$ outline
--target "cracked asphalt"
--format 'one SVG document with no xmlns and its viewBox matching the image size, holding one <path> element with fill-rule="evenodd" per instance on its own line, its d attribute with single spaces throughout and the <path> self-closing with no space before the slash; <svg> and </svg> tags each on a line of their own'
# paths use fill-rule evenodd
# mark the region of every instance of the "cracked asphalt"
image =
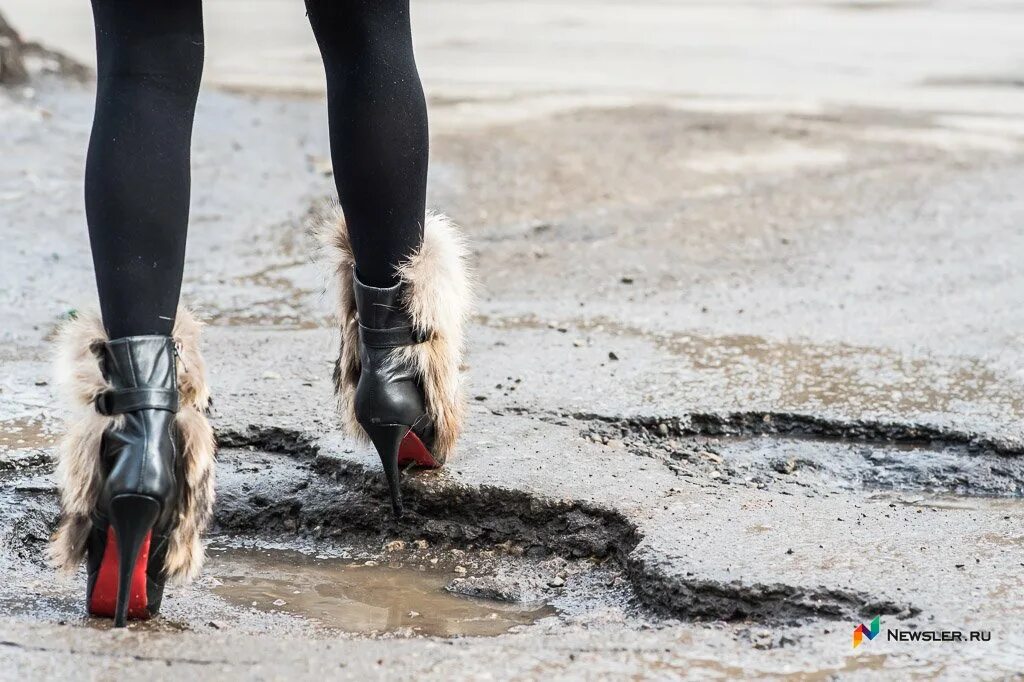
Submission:
<svg viewBox="0 0 1024 682">
<path fill-rule="evenodd" d="M 420 20 L 433 126 L 430 201 L 466 228 L 481 289 L 466 362 L 472 407 L 466 437 L 445 471 L 407 474 L 409 517 L 398 524 L 388 517 L 375 454 L 340 433 L 331 398 L 332 307 L 308 232 L 309 220 L 331 195 L 324 106 L 302 52 L 283 50 L 276 68 L 304 87 L 255 90 L 239 64 L 214 58 L 199 108 L 194 144 L 193 205 L 184 300 L 203 314 L 221 458 L 214 543 L 240 542 L 365 560 L 470 569 L 450 590 L 549 603 L 558 613 L 498 636 L 452 638 L 336 632 L 300 615 L 257 612 L 216 596 L 217 564 L 197 584 L 168 593 L 163 620 L 116 633 L 82 618 L 82 579 L 55 577 L 39 558 L 57 509 L 49 456 L 60 425 L 47 367 L 51 334 L 60 317 L 93 301 L 80 185 L 92 106 L 92 87 L 39 75 L 28 89 L 0 91 L 0 227 L 3 239 L 0 405 L 0 676 L 28 678 L 88 676 L 283 678 L 793 678 L 1003 678 L 1024 670 L 1021 591 L 1024 560 L 1024 350 L 1024 94 L 1012 76 L 1024 57 L 1004 27 L 1021 18 L 1014 4 L 902 3 L 737 4 L 732 16 L 700 5 L 645 2 L 623 34 L 638 50 L 622 59 L 635 67 L 685 38 L 734 88 L 667 66 L 635 81 L 610 65 L 605 80 L 571 87 L 535 63 L 566 39 L 597 61 L 622 7 L 605 1 L 592 16 L 576 3 L 535 13 L 537 47 L 517 70 L 501 69 L 502 50 L 452 43 L 443 24 L 464 5 L 452 0 Z M 991 642 L 943 643 L 872 641 L 852 650 L 851 630 L 877 616 L 888 631 L 990 630 Z M 713 46 L 732 49 L 741 36 L 756 54 L 792 56 L 752 68 L 780 90 L 769 94 L 736 54 L 716 64 Z M 848 40 L 822 45 L 817 70 L 797 60 L 815 29 L 829 34 L 842 19 Z M 458 64 L 478 54 L 507 92 L 490 92 Z M 945 51 L 916 38 L 901 61 L 902 28 L 961 40 Z M 50 43 L 86 59 L 72 29 L 58 22 Z M 504 16 L 499 3 L 484 3 L 471 22 L 485 28 Z M 26 2 L 6 0 L 0 8 L 36 27 Z M 222 31 L 228 3 L 213 3 L 211 32 Z M 779 29 L 772 38 L 747 31 L 760 20 Z M 395 541 L 428 549 L 388 554 Z M 868 34 L 884 48 L 868 61 Z"/>
</svg>

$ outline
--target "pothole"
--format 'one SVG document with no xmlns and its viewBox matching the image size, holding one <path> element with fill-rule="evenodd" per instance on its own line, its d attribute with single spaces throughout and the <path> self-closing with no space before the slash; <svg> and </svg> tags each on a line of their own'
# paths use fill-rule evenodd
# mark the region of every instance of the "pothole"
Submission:
<svg viewBox="0 0 1024 682">
<path fill-rule="evenodd" d="M 538 499 L 524 492 L 486 487 L 480 489 L 457 487 L 436 476 L 409 476 L 404 483 L 407 514 L 398 522 L 387 512 L 385 491 L 377 468 L 319 453 L 315 443 L 284 431 L 269 430 L 250 435 L 287 453 L 240 449 L 242 435 L 222 439 L 234 445 L 219 452 L 217 524 L 221 546 L 236 542 L 227 538 L 253 538 L 257 545 L 236 545 L 214 555 L 210 571 L 222 584 L 213 588 L 214 594 L 241 608 L 288 614 L 348 633 L 453 636 L 493 636 L 557 613 L 570 619 L 609 609 L 627 619 L 642 613 L 621 562 L 638 540 L 634 526 L 614 512 L 574 501 Z"/>
<path fill-rule="evenodd" d="M 409 475 L 404 484 L 408 514 L 398 522 L 386 512 L 386 493 L 375 462 L 341 457 L 306 433 L 255 427 L 246 432 L 220 433 L 215 541 L 208 573 L 212 581 L 195 590 L 182 611 L 169 602 L 168 620 L 192 629 L 223 619 L 225 627 L 256 631 L 303 631 L 331 636 L 485 636 L 523 627 L 547 628 L 564 621 L 579 622 L 607 613 L 618 622 L 674 619 L 772 622 L 854 618 L 865 612 L 914 616 L 920 610 L 899 595 L 864 590 L 846 583 L 820 585 L 766 580 L 756 571 L 745 577 L 692 570 L 700 562 L 668 560 L 657 551 L 638 547 L 645 529 L 609 505 L 570 499 L 554 499 L 490 485 L 463 486 L 441 473 Z M 685 480 L 719 495 L 721 486 L 753 487 L 781 494 L 817 498 L 869 491 L 901 496 L 892 502 L 934 507 L 922 495 L 970 496 L 995 495 L 1017 503 L 1024 487 L 1020 458 L 974 451 L 964 444 L 914 443 L 907 436 L 898 443 L 750 433 L 694 436 L 681 421 L 624 422 L 594 418 L 585 424 L 587 437 L 654 458 Z M 36 557 L 57 506 L 51 482 L 19 472 L 3 534 L 12 549 Z M 54 608 L 62 614 L 81 599 L 77 592 L 62 596 Z M 666 490 L 666 502 L 679 495 L 678 487 Z"/>
<path fill-rule="evenodd" d="M 428 473 L 407 477 L 402 484 L 407 514 L 399 522 L 386 512 L 386 493 L 378 467 L 321 454 L 309 439 L 277 429 L 253 434 L 261 448 L 265 439 L 277 452 L 238 449 L 244 440 L 240 434 L 230 436 L 231 447 L 219 451 L 217 523 L 219 530 L 245 534 L 285 532 L 302 534 L 315 539 L 345 541 L 355 533 L 378 533 L 401 539 L 420 539 L 464 550 L 499 548 L 534 560 L 558 555 L 570 559 L 622 559 L 640 541 L 633 524 L 613 510 L 575 500 L 540 499 L 524 491 L 487 486 L 478 488 L 450 485 L 444 477 Z"/>
<path fill-rule="evenodd" d="M 698 485 L 742 485 L 778 491 L 783 494 L 826 495 L 836 491 L 871 490 L 912 491 L 965 496 L 1024 497 L 1024 458 L 1007 444 L 979 443 L 962 434 L 941 433 L 927 427 L 908 426 L 885 437 L 877 425 L 838 425 L 794 424 L 782 418 L 783 427 L 775 424 L 776 418 L 764 417 L 752 425 L 735 420 L 712 425 L 678 420 L 589 420 L 582 433 L 588 439 L 662 461 L 673 473 Z"/>
<path fill-rule="evenodd" d="M 461 595 L 450 590 L 451 572 L 434 568 L 428 564 L 382 563 L 371 560 L 360 562 L 338 558 L 311 556 L 298 551 L 266 548 L 220 548 L 211 549 L 207 571 L 215 580 L 213 593 L 233 605 L 269 613 L 282 613 L 316 622 L 320 626 L 354 634 L 377 635 L 389 633 L 446 637 L 461 636 L 496 636 L 557 613 L 555 608 L 543 602 L 514 602 Z"/>
</svg>

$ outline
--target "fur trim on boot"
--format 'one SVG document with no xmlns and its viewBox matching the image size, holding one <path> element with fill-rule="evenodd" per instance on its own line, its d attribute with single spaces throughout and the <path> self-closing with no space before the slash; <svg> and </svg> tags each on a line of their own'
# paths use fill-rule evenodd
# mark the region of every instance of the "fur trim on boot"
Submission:
<svg viewBox="0 0 1024 682">
<path fill-rule="evenodd" d="M 102 436 L 108 427 L 120 417 L 102 415 L 93 407 L 96 396 L 109 388 L 102 374 L 99 359 L 102 347 L 108 338 L 98 314 L 80 314 L 62 326 L 57 339 L 56 382 L 68 412 L 66 433 L 58 447 L 56 472 L 61 495 L 61 519 L 51 542 L 49 553 L 52 561 L 63 570 L 73 570 L 83 560 L 91 527 L 91 517 L 103 484 L 100 456 Z M 201 538 L 211 518 L 214 496 L 215 439 L 206 414 L 210 400 L 205 363 L 199 349 L 201 323 L 186 309 L 179 307 L 173 333 L 178 352 L 177 374 L 180 402 L 176 418 L 184 473 L 179 492 L 177 521 L 171 531 L 165 565 L 167 578 L 182 581 L 194 578 L 200 570 L 205 556 Z"/>
<path fill-rule="evenodd" d="M 396 348 L 397 359 L 410 363 L 420 378 L 428 413 L 435 427 L 435 437 L 431 453 L 440 464 L 452 453 L 464 422 L 465 403 L 460 372 L 464 341 L 464 330 L 473 300 L 471 279 L 468 270 L 468 248 L 458 228 L 445 216 L 428 212 L 425 223 L 423 243 L 418 251 L 399 267 L 399 276 L 403 284 L 404 303 L 416 330 L 429 334 L 429 339 L 421 344 Z M 338 284 L 337 320 L 341 334 L 340 350 L 334 373 L 335 388 L 343 421 L 349 433 L 368 442 L 368 438 L 355 417 L 354 399 L 360 372 L 359 334 L 353 280 L 355 262 L 343 214 L 339 209 L 323 221 L 318 235 L 327 252 L 332 275 Z"/>
</svg>

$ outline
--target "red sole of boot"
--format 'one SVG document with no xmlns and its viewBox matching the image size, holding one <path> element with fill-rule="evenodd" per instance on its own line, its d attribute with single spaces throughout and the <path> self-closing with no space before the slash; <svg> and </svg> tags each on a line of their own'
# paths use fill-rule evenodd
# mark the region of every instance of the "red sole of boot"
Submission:
<svg viewBox="0 0 1024 682">
<path fill-rule="evenodd" d="M 400 446 L 398 463 L 401 468 L 412 463 L 416 466 L 431 468 L 438 468 L 440 465 L 434 458 L 426 447 L 411 429 L 402 441 Z"/>
<path fill-rule="evenodd" d="M 103 557 L 89 605 L 89 613 L 94 616 L 113 618 L 115 614 L 118 589 L 119 558 L 117 543 L 114 531 L 112 527 L 107 530 L 107 539 Z M 133 570 L 128 609 L 128 617 L 132 619 L 150 619 L 147 594 L 146 575 L 151 536 L 151 532 L 146 535 Z"/>
</svg>

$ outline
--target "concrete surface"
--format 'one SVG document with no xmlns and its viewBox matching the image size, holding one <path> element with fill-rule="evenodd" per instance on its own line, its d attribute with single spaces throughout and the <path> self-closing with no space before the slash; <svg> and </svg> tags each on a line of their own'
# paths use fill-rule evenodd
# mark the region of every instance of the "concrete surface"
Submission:
<svg viewBox="0 0 1024 682">
<path fill-rule="evenodd" d="M 156 679 L 193 675 L 274 679 L 311 677 L 472 678 L 998 678 L 1024 668 L 1020 601 L 1024 302 L 1024 127 L 1018 6 L 1014 3 L 533 3 L 424 2 L 416 6 L 417 38 L 433 107 L 431 203 L 450 213 L 471 236 L 482 292 L 468 362 L 473 417 L 457 458 L 446 471 L 408 476 L 410 518 L 397 525 L 386 516 L 374 455 L 341 435 L 331 409 L 329 370 L 336 338 L 306 227 L 310 213 L 331 195 L 323 101 L 294 93 L 318 87 L 297 2 L 231 3 L 209 2 L 210 88 L 201 97 L 195 140 L 193 214 L 184 297 L 210 320 L 207 344 L 216 396 L 215 423 L 222 446 L 218 538 L 380 560 L 387 542 L 424 540 L 429 550 L 392 560 L 465 562 L 473 579 L 552 604 L 560 614 L 491 639 L 339 634 L 304 618 L 232 607 L 212 592 L 216 572 L 169 595 L 163 620 L 116 633 L 81 619 L 81 580 L 56 580 L 38 558 L 56 508 L 47 456 L 60 425 L 48 382 L 48 337 L 60 316 L 93 298 L 80 186 L 92 101 L 91 88 L 40 76 L 30 88 L 0 93 L 0 212 L 3 231 L 0 435 L 3 519 L 0 532 L 0 670 L 17 678 L 88 674 L 103 679 L 136 670 Z M 28 2 L 2 0 L 0 7 L 26 33 L 88 59 L 87 10 L 68 4 L 65 20 L 42 22 Z M 875 641 L 851 649 L 852 629 L 878 615 L 889 630 L 990 630 L 991 642 L 940 643 Z M 244 27 L 273 15 L 279 31 L 233 59 L 235 10 Z M 273 73 L 252 93 L 254 63 Z"/>
</svg>

